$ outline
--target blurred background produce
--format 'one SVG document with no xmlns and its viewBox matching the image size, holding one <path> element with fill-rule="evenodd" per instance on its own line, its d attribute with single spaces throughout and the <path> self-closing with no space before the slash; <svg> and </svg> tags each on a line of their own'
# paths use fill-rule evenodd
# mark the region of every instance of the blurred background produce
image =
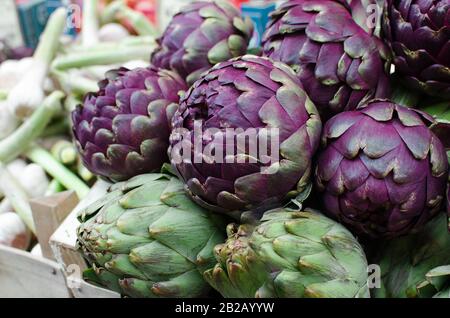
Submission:
<svg viewBox="0 0 450 318">
<path fill-rule="evenodd" d="M 131 69 L 148 66 L 150 54 L 155 46 L 155 38 L 158 34 L 158 28 L 155 1 L 107 1 L 99 0 L 77 1 L 62 0 L 50 1 L 39 0 L 27 1 L 7 1 L 0 2 L 0 9 L 6 18 L 0 22 L 0 213 L 0 244 L 30 251 L 35 243 L 33 237 L 34 225 L 28 200 L 73 189 L 82 200 L 98 178 L 84 166 L 75 146 L 72 142 L 70 113 L 83 99 L 84 95 L 97 90 L 99 82 L 108 70 L 125 66 Z"/>
<path fill-rule="evenodd" d="M 450 178 L 447 170 L 450 156 L 450 19 L 449 0 L 320 0 L 261 1 L 220 0 L 202 1 L 180 0 L 1 0 L 0 10 L 6 17 L 0 21 L 0 244 L 41 255 L 29 200 L 72 190 L 83 201 L 100 178 L 113 185 L 108 193 L 79 213 L 78 247 L 90 266 L 84 277 L 89 282 L 132 297 L 178 297 L 211 296 L 212 288 L 225 297 L 449 297 Z M 221 131 L 231 128 L 279 128 L 281 140 L 278 162 L 215 163 L 173 158 L 182 127 L 191 139 L 197 119 L 205 120 L 205 127 Z M 381 266 L 381 288 L 371 290 L 367 284 L 367 264 Z M 200 145 L 207 148 L 215 144 L 211 135 Z M 236 157 L 254 160 L 246 149 Z M 187 152 L 199 155 L 192 142 Z M 262 173 L 277 169 L 275 174 Z"/>
</svg>

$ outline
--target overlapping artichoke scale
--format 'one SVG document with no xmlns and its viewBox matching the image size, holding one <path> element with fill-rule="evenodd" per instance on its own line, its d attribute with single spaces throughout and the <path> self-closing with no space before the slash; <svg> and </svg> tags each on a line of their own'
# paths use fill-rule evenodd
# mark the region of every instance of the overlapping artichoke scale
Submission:
<svg viewBox="0 0 450 318">
<path fill-rule="evenodd" d="M 248 247 L 248 239 L 253 229 L 251 225 L 243 225 L 239 226 L 231 224 L 227 227 L 228 239 L 224 244 L 217 245 L 214 250 L 217 262 L 214 268 L 205 271 L 204 276 L 209 283 L 225 297 L 252 298 L 266 279 L 264 266 L 257 257 L 255 253 Z"/>
<path fill-rule="evenodd" d="M 196 1 L 183 7 L 178 14 L 174 16 L 162 37 L 158 40 L 159 46 L 152 55 L 151 62 L 159 67 L 176 71 L 190 84 L 194 83 L 200 76 L 204 72 L 217 63 L 239 56 L 244 55 L 253 32 L 253 25 L 250 20 L 241 17 L 239 11 L 225 1 L 216 0 L 214 1 Z"/>
<path fill-rule="evenodd" d="M 178 107 L 178 92 L 186 89 L 186 85 L 176 73 L 151 67 L 132 70 L 122 69 L 109 72 L 106 79 L 99 84 L 99 91 L 87 95 L 83 105 L 79 106 L 72 114 L 73 128 L 74 137 L 81 154 L 84 165 L 95 174 L 112 181 L 121 181 L 143 173 L 153 172 L 159 170 L 164 162 L 168 160 L 166 152 L 170 133 L 170 122 L 175 111 Z"/>
<path fill-rule="evenodd" d="M 182 101 L 179 111 L 175 115 L 173 121 L 174 132 L 171 137 L 172 150 L 182 140 L 190 148 L 191 158 L 173 164 L 182 178 L 186 182 L 188 189 L 196 202 L 221 212 L 245 209 L 278 202 L 291 193 L 300 193 L 307 186 L 311 172 L 311 159 L 318 147 L 321 130 L 321 122 L 315 107 L 303 90 L 298 80 L 286 65 L 272 62 L 268 59 L 251 56 L 243 56 L 217 65 L 192 86 Z M 278 129 L 279 141 L 279 159 L 275 162 L 262 162 L 260 158 L 253 158 L 250 150 L 265 140 L 275 140 L 268 129 Z M 197 120 L 202 120 L 203 133 L 212 127 L 218 132 L 208 138 L 203 138 L 201 152 L 195 147 L 194 125 Z M 204 149 L 216 148 L 221 150 L 222 162 L 211 161 Z M 216 136 L 229 139 L 227 133 L 229 128 L 242 130 L 232 135 L 233 145 L 226 144 L 224 139 L 216 140 Z M 247 129 L 253 129 L 257 141 L 246 139 Z M 189 129 L 189 135 L 182 136 L 176 132 L 177 128 Z M 243 137 L 245 141 L 245 149 L 236 149 Z M 269 142 L 266 155 L 273 158 Z M 235 151 L 232 155 L 226 152 L 230 147 Z M 274 173 L 267 173 L 267 168 L 275 170 Z M 193 158 L 201 158 L 200 162 L 196 162 Z"/>
<path fill-rule="evenodd" d="M 222 226 L 224 221 L 210 215 L 204 210 L 197 206 L 186 196 L 182 183 L 174 177 L 158 174 L 149 174 L 132 178 L 128 182 L 116 184 L 106 196 L 83 211 L 80 216 L 81 225 L 78 231 L 78 245 L 92 266 L 93 282 L 98 281 L 103 285 L 130 297 L 190 297 L 203 296 L 208 292 L 208 287 L 202 276 L 203 271 L 214 264 L 213 247 L 223 240 Z"/>
<path fill-rule="evenodd" d="M 327 119 L 340 112 L 354 109 L 375 97 L 382 98 L 387 97 L 389 93 L 389 80 L 387 74 L 389 55 L 388 51 L 382 42 L 369 34 L 352 19 L 350 9 L 345 2 L 296 0 L 286 2 L 273 13 L 263 40 L 264 54 L 269 57 L 286 63 L 295 69 L 306 91 L 318 108 L 323 118 Z M 355 2 L 349 6 L 356 6 Z"/>
<path fill-rule="evenodd" d="M 421 90 L 430 95 L 442 97 L 450 97 L 450 25 L 448 21 L 448 13 L 450 9 L 450 4 L 447 0 L 429 1 L 414 1 L 386 1 L 383 19 L 384 37 L 390 45 L 395 57 L 394 61 L 398 72 L 404 76 L 406 82 L 412 87 Z"/>
<path fill-rule="evenodd" d="M 251 233 L 244 231 L 245 235 L 237 235 L 233 232 L 226 243 L 216 248 L 216 257 L 219 263 L 212 269 L 208 270 L 205 274 L 206 279 L 225 297 L 300 298 L 317 298 L 368 297 L 367 278 L 367 261 L 361 247 L 353 236 L 344 227 L 329 219 L 315 212 L 302 212 L 285 209 L 276 209 L 265 214 L 260 225 L 256 226 Z M 244 225 L 240 227 L 245 229 L 249 226 Z"/>
<path fill-rule="evenodd" d="M 323 142 L 325 147 L 319 157 L 316 172 L 316 180 L 319 191 L 323 192 L 325 209 L 331 215 L 349 225 L 358 232 L 371 236 L 399 236 L 420 228 L 438 212 L 442 205 L 448 165 L 445 152 L 441 143 L 428 127 L 431 120 L 429 116 L 386 101 L 372 101 L 368 106 L 357 111 L 343 113 L 330 120 L 324 129 Z"/>
</svg>

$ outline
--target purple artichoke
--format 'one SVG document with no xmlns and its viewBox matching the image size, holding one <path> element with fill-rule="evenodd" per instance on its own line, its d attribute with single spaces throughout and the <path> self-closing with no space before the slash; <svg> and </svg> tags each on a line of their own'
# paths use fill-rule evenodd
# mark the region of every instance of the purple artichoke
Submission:
<svg viewBox="0 0 450 318">
<path fill-rule="evenodd" d="M 73 133 L 84 164 L 93 173 L 112 181 L 122 181 L 143 173 L 159 171 L 163 163 L 168 161 L 167 154 L 171 119 L 178 106 L 179 97 L 178 93 L 186 89 L 186 85 L 178 75 L 170 71 L 158 69 L 152 66 L 148 68 L 141 68 L 130 70 L 124 68 L 108 72 L 105 80 L 99 82 L 99 91 L 86 96 L 83 105 L 78 106 L 72 114 L 73 128 Z"/>
<path fill-rule="evenodd" d="M 384 0 L 337 0 L 345 5 L 350 12 L 355 22 L 368 33 L 373 34 L 379 36 L 381 27 L 381 18 L 383 11 Z"/>
<path fill-rule="evenodd" d="M 443 208 L 448 167 L 446 152 L 441 142 L 428 127 L 433 121 L 432 116 L 386 101 L 371 101 L 367 106 L 356 111 L 344 112 L 334 117 L 326 124 L 322 139 L 324 148 L 319 157 L 316 172 L 317 189 L 322 193 L 326 213 L 347 225 L 358 233 L 374 238 L 389 238 L 406 234 L 419 229 Z"/>
<path fill-rule="evenodd" d="M 405 80 L 412 88 L 421 90 L 430 95 L 450 98 L 450 0 L 444 0 L 387 0 L 383 19 L 384 37 L 391 47 L 394 54 L 394 61 L 397 71 L 404 76 Z"/>
<path fill-rule="evenodd" d="M 369 34 L 355 22 L 348 8 L 339 2 L 333 1 L 321 1 L 291 0 L 281 5 L 279 9 L 273 13 L 263 38 L 264 54 L 272 59 L 284 62 L 295 69 L 306 91 L 319 110 L 324 119 L 328 119 L 333 115 L 343 111 L 355 109 L 375 97 L 382 98 L 388 97 L 389 91 L 388 68 L 388 51 L 378 38 Z"/>
<path fill-rule="evenodd" d="M 287 65 L 256 56 L 246 55 L 215 66 L 192 86 L 180 103 L 180 107 L 174 116 L 170 152 L 172 163 L 180 176 L 186 183 L 188 191 L 195 201 L 205 207 L 218 212 L 227 213 L 244 210 L 259 211 L 273 205 L 277 205 L 287 197 L 294 197 L 310 189 L 310 178 L 312 170 L 312 158 L 318 148 L 322 126 L 317 110 L 304 91 L 294 73 Z M 222 156 L 216 160 L 211 161 L 205 150 L 214 146 L 221 150 Z M 201 122 L 203 149 L 194 147 L 197 142 L 195 124 Z M 257 145 L 260 151 L 265 147 L 271 150 L 257 158 L 250 150 Z M 187 142 L 182 162 L 178 157 L 177 146 Z M 253 130 L 256 138 L 245 138 L 245 134 Z M 237 139 L 244 137 L 245 144 L 240 148 Z M 229 129 L 237 129 L 236 134 L 229 134 Z M 220 139 L 224 134 L 231 139 Z M 276 141 L 261 144 L 264 140 Z M 271 148 L 274 143 L 278 148 Z M 197 161 L 191 158 L 203 159 Z"/>
<path fill-rule="evenodd" d="M 253 23 L 248 19 L 243 20 L 238 10 L 226 1 L 197 1 L 182 8 L 173 18 L 163 35 L 158 41 L 160 47 L 152 54 L 151 61 L 155 66 L 167 69 L 171 69 L 179 73 L 190 85 L 199 78 L 201 74 L 216 64 L 234 57 L 242 56 L 246 53 L 249 42 L 253 34 Z"/>
</svg>

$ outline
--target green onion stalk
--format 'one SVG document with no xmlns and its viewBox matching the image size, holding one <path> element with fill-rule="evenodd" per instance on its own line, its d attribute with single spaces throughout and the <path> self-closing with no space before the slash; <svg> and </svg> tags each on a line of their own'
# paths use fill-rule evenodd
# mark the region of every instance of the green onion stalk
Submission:
<svg viewBox="0 0 450 318">
<path fill-rule="evenodd" d="M 50 196 L 64 191 L 65 190 L 64 186 L 58 181 L 59 180 L 53 179 L 50 183 L 45 194 L 45 196 Z"/>
<path fill-rule="evenodd" d="M 61 101 L 64 95 L 61 91 L 55 91 L 44 100 L 41 106 L 36 109 L 30 118 L 23 123 L 19 128 L 6 138 L 0 141 L 0 162 L 7 163 L 13 160 L 23 153 L 31 144 L 34 140 L 42 134 L 53 117 L 61 108 Z"/>
<path fill-rule="evenodd" d="M 61 140 L 57 142 L 56 142 L 51 149 L 51 153 L 55 159 L 59 161 L 61 163 L 66 166 L 69 166 L 75 164 L 78 158 L 78 154 L 76 148 L 74 144 L 66 140 Z"/>
<path fill-rule="evenodd" d="M 114 22 L 118 18 L 127 18 L 133 28 L 139 35 L 143 35 L 158 36 L 158 31 L 148 19 L 143 14 L 128 7 L 123 0 L 117 0 L 110 3 L 103 11 L 100 19 L 103 24 Z"/>
<path fill-rule="evenodd" d="M 31 209 L 28 202 L 29 198 L 26 192 L 15 178 L 15 177 L 11 175 L 4 164 L 0 162 L 0 190 L 9 201 L 14 210 L 31 231 L 36 235 L 36 232 Z"/>
<path fill-rule="evenodd" d="M 59 40 L 65 28 L 67 15 L 66 8 L 60 8 L 55 11 L 51 15 L 39 42 L 38 46 L 33 57 L 33 64 L 24 77 L 20 81 L 11 91 L 8 95 L 8 106 L 11 112 L 20 118 L 24 118 L 28 116 L 41 104 L 45 97 L 44 90 L 44 83 L 49 71 L 49 68 L 55 56 L 60 44 Z"/>
<path fill-rule="evenodd" d="M 71 113 L 74 109 L 75 111 L 76 106 L 81 104 L 82 103 L 80 99 L 75 96 L 71 94 L 72 95 L 68 95 L 66 99 L 64 104 L 64 108 L 67 112 Z M 69 119 L 69 125 L 71 125 L 71 121 Z"/>
<path fill-rule="evenodd" d="M 72 54 L 77 53 L 77 54 L 81 53 L 82 54 L 90 52 L 99 51 L 115 51 L 120 50 L 127 47 L 135 46 L 140 47 L 147 46 L 152 47 L 156 46 L 155 38 L 151 36 L 128 36 L 128 37 L 118 42 L 102 42 L 95 45 L 89 48 L 84 47 L 80 45 L 72 46 L 70 52 Z"/>
<path fill-rule="evenodd" d="M 98 90 L 97 82 L 81 75 L 77 71 L 71 72 L 63 72 L 56 69 L 52 71 L 52 75 L 56 78 L 64 91 L 68 95 L 73 94 L 79 96 L 83 96 L 88 93 Z"/>
<path fill-rule="evenodd" d="M 147 60 L 153 49 L 151 46 L 146 45 L 144 46 L 133 46 L 120 48 L 120 50 L 101 50 L 97 51 L 93 50 L 88 52 L 72 54 L 59 57 L 53 62 L 52 68 L 55 70 L 63 71 L 71 69 L 97 65 L 105 65 L 125 63 L 131 60 Z"/>
<path fill-rule="evenodd" d="M 87 48 L 91 47 L 95 45 L 99 42 L 99 24 L 98 11 L 97 13 L 98 7 L 98 0 L 84 0 L 83 3 L 82 26 L 83 26 L 81 35 L 82 39 L 82 46 Z"/>
<path fill-rule="evenodd" d="M 40 138 L 55 137 L 53 136 L 67 135 L 67 134 L 70 130 L 70 121 L 67 115 L 63 117 L 57 118 L 57 120 L 53 120 L 51 124 L 47 126 L 47 127 L 44 131 L 40 136 Z"/>
<path fill-rule="evenodd" d="M 149 21 L 145 15 L 140 12 L 133 10 L 127 6 L 124 6 L 118 15 L 127 19 L 130 23 L 133 28 L 139 35 L 144 36 L 152 36 L 157 37 L 159 34 L 157 30 L 153 24 Z"/>
<path fill-rule="evenodd" d="M 51 153 L 40 147 L 36 146 L 31 146 L 24 154 L 29 160 L 39 165 L 51 176 L 55 179 L 59 181 L 66 189 L 75 191 L 80 199 L 83 199 L 88 193 L 90 189 L 85 183 L 81 180 L 69 169 L 59 162 L 53 157 Z"/>
</svg>

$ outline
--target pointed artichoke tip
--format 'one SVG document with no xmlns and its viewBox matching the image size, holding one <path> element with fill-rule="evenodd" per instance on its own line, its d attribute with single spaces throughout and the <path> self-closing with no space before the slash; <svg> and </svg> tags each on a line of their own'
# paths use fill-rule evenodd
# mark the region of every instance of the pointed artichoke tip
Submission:
<svg viewBox="0 0 450 318">
<path fill-rule="evenodd" d="M 171 288 L 167 286 L 163 283 L 154 283 L 152 287 L 151 288 L 152 293 L 153 293 L 158 296 L 163 297 L 172 297 L 176 296 L 177 292 L 176 288 Z"/>
<path fill-rule="evenodd" d="M 216 266 L 212 271 L 212 275 L 210 276 L 215 277 L 220 276 L 224 274 L 225 272 L 223 268 L 219 266 Z"/>
<path fill-rule="evenodd" d="M 310 265 L 312 264 L 304 260 L 304 258 L 300 258 L 298 262 L 299 268 L 311 268 L 314 266 Z"/>
<path fill-rule="evenodd" d="M 150 236 L 156 236 L 166 232 L 169 232 L 169 229 L 165 228 L 150 228 L 149 231 Z"/>
<path fill-rule="evenodd" d="M 237 272 L 242 272 L 243 269 L 242 265 L 234 262 L 233 263 L 229 263 L 227 267 L 228 267 L 228 272 L 230 276 L 234 276 Z"/>
<path fill-rule="evenodd" d="M 196 264 L 197 266 L 201 266 L 206 264 L 210 261 L 209 260 L 203 257 L 199 256 L 198 256 L 196 260 Z"/>
<path fill-rule="evenodd" d="M 319 291 L 314 289 L 313 287 L 309 286 L 308 286 L 305 288 L 304 295 L 306 298 L 325 298 L 325 295 Z"/>
</svg>

